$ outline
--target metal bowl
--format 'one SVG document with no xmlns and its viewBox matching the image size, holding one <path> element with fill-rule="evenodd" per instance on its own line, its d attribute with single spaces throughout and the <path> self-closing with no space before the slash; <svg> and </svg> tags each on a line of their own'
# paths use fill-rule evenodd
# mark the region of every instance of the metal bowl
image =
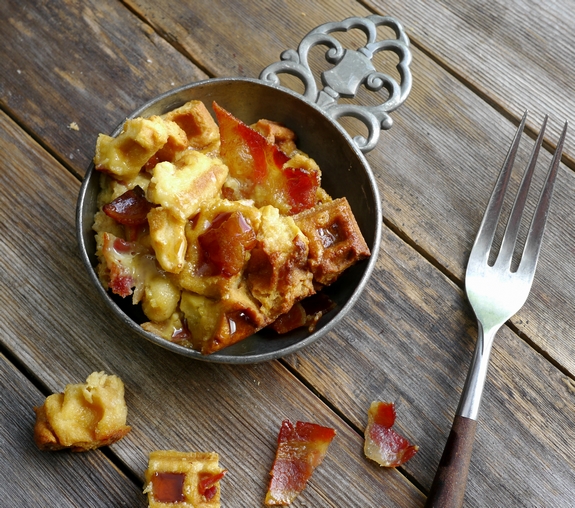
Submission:
<svg viewBox="0 0 575 508">
<path fill-rule="evenodd" d="M 323 316 L 312 333 L 303 328 L 281 335 L 265 330 L 211 355 L 203 355 L 199 352 L 168 341 L 142 329 L 140 324 L 147 320 L 138 306 L 132 306 L 130 298 L 123 299 L 109 293 L 102 286 L 94 269 L 97 265 L 95 237 L 92 228 L 99 190 L 99 176 L 93 164 L 89 167 L 81 188 L 77 204 L 77 234 L 81 255 L 93 283 L 112 312 L 130 328 L 145 338 L 176 353 L 204 361 L 223 363 L 254 363 L 275 359 L 302 349 L 335 328 L 358 299 L 370 276 L 377 260 L 381 231 L 382 217 L 379 193 L 374 177 L 362 152 L 374 147 L 381 128 L 389 128 L 391 123 L 387 112 L 399 106 L 405 99 L 410 89 L 409 58 L 408 42 L 398 23 L 393 18 L 372 16 L 368 18 L 351 18 L 343 22 L 324 25 L 307 34 L 314 40 L 309 44 L 302 40 L 298 52 L 288 52 L 282 55 L 283 62 L 277 63 L 264 70 L 258 79 L 225 78 L 201 81 L 168 92 L 150 101 L 131 114 L 129 118 L 163 114 L 191 100 L 202 100 L 210 111 L 213 100 L 249 125 L 262 118 L 281 122 L 294 131 L 298 137 L 298 147 L 314 159 L 322 170 L 322 185 L 333 198 L 346 196 L 372 254 L 369 258 L 348 269 L 335 283 L 323 290 L 336 304 L 336 308 Z M 300 58 L 309 51 L 310 45 L 323 44 L 332 47 L 332 60 L 343 63 L 323 80 L 339 87 L 342 73 L 357 76 L 357 72 L 349 67 L 350 55 L 344 50 L 338 54 L 338 43 L 325 33 L 334 27 L 359 28 L 370 37 L 372 25 L 379 23 L 398 27 L 400 50 L 403 57 L 401 97 L 390 95 L 383 108 L 366 112 L 369 138 L 352 139 L 335 118 L 345 115 L 359 117 L 357 111 L 342 110 L 333 99 L 333 86 L 318 92 L 311 83 L 306 83 L 306 92 L 302 95 L 278 85 L 277 72 L 285 72 L 296 75 L 299 71 L 294 70 L 294 54 Z M 384 81 L 376 86 L 394 89 Z M 119 126 L 112 135 L 117 136 L 123 127 Z"/>
</svg>

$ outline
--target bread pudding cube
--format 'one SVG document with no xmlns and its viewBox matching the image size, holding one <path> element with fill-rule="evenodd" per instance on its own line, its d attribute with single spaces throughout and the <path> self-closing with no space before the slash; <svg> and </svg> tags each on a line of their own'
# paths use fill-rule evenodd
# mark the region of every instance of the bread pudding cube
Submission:
<svg viewBox="0 0 575 508">
<path fill-rule="evenodd" d="M 158 150 L 164 146 L 168 139 L 168 130 L 163 120 L 157 117 L 128 119 L 125 123 L 122 132 L 115 138 L 102 134 L 98 136 L 94 163 L 97 169 L 112 174 L 117 180 L 127 180 L 136 176 L 147 162 Z"/>
<path fill-rule="evenodd" d="M 127 407 L 124 398 L 124 385 L 119 377 L 101 372 L 95 372 L 89 375 L 85 383 L 66 385 L 64 392 L 50 395 L 42 406 L 34 408 L 36 415 L 36 423 L 34 429 L 34 439 L 40 450 L 57 450 L 68 448 L 74 451 L 84 451 L 111 444 L 125 436 L 132 429 L 126 425 Z"/>
<path fill-rule="evenodd" d="M 219 193 L 228 173 L 228 169 L 219 159 L 209 157 L 197 151 L 187 151 L 173 163 L 166 161 L 157 164 L 153 170 L 153 175 L 147 190 L 147 196 L 148 200 L 169 210 L 177 217 L 187 219 L 198 212 L 202 203 L 215 197 Z"/>
</svg>

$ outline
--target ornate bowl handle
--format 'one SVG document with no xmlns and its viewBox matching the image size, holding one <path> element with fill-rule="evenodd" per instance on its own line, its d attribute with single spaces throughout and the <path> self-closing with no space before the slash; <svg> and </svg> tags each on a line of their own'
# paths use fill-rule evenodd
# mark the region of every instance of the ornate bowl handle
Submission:
<svg viewBox="0 0 575 508">
<path fill-rule="evenodd" d="M 333 121 L 346 116 L 357 118 L 368 128 L 368 138 L 356 136 L 353 141 L 364 154 L 370 151 L 377 145 L 381 129 L 389 129 L 392 125 L 392 120 L 389 114 L 403 104 L 410 92 L 412 81 L 410 69 L 411 57 L 408 38 L 399 22 L 390 16 L 371 15 L 367 17 L 352 17 L 340 22 L 332 22 L 321 25 L 310 32 L 303 38 L 296 51 L 292 49 L 284 51 L 281 55 L 281 61 L 271 64 L 262 71 L 259 77 L 261 81 L 276 86 L 280 85 L 278 74 L 285 73 L 295 76 L 303 82 L 305 89 L 303 96 L 307 101 L 317 104 Z M 370 92 L 377 92 L 384 88 L 388 91 L 387 101 L 374 107 L 337 103 L 340 97 L 353 98 L 362 84 Z M 325 58 L 333 67 L 321 74 L 321 81 L 324 88 L 318 91 L 316 81 L 307 61 L 308 53 L 313 47 L 319 45 L 328 46 Z M 371 59 L 379 51 L 393 51 L 400 59 L 396 67 L 400 77 L 400 83 L 387 74 L 378 72 L 372 64 Z M 367 36 L 367 43 L 357 50 L 344 49 L 337 39 L 329 34 L 336 32 L 344 32 L 353 29 L 359 29 Z M 396 39 L 377 40 L 377 26 L 387 26 L 395 32 Z"/>
</svg>

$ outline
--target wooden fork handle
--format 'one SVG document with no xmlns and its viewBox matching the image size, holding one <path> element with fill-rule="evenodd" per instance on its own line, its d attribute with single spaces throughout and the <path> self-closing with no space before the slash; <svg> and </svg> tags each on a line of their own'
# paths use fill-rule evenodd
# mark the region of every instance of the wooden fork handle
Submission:
<svg viewBox="0 0 575 508">
<path fill-rule="evenodd" d="M 424 508 L 461 508 L 463 502 L 477 424 L 476 420 L 457 415 L 455 418 L 428 497 Z"/>
</svg>

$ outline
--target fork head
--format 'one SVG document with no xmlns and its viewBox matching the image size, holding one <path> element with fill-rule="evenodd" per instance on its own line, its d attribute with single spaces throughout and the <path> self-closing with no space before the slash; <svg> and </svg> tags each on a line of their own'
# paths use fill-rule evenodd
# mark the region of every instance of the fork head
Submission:
<svg viewBox="0 0 575 508">
<path fill-rule="evenodd" d="M 484 328 L 499 327 L 519 310 L 527 299 L 533 280 L 540 251 L 552 195 L 568 125 L 566 121 L 554 155 L 543 187 L 533 215 L 519 264 L 516 270 L 511 269 L 513 255 L 535 167 L 543 139 L 548 117 L 546 116 L 534 146 L 508 220 L 499 252 L 494 263 L 489 265 L 489 258 L 518 147 L 527 117 L 527 110 L 523 117 L 494 188 L 470 255 L 466 273 L 466 292 L 478 320 Z"/>
</svg>

